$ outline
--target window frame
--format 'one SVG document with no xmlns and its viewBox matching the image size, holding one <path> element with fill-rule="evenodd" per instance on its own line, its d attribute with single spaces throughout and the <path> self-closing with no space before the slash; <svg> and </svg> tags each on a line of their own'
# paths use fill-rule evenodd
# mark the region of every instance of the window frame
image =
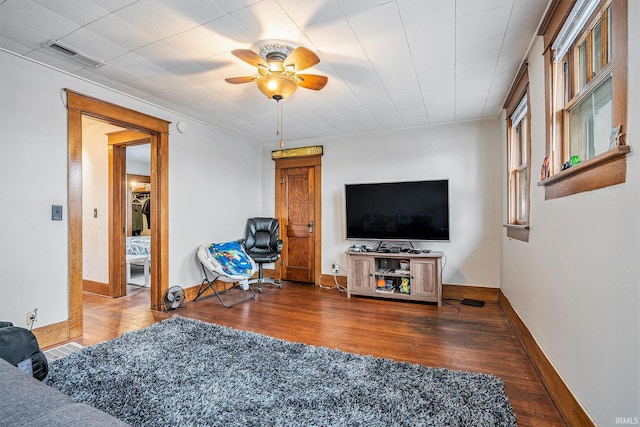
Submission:
<svg viewBox="0 0 640 427">
<path fill-rule="evenodd" d="M 622 137 L 627 128 L 627 0 L 601 0 L 588 18 L 564 56 L 569 54 L 568 64 L 573 64 L 569 86 L 571 94 L 568 104 L 564 102 L 564 93 L 558 93 L 554 84 L 555 79 L 563 79 L 558 74 L 554 63 L 552 45 L 574 6 L 574 0 L 555 0 L 550 6 L 537 34 L 544 36 L 545 50 L 545 59 L 546 155 L 549 160 L 550 177 L 542 179 L 537 185 L 545 187 L 545 199 L 547 200 L 624 183 L 626 179 L 626 156 L 631 149 L 621 137 L 609 150 L 568 169 L 561 170 L 562 162 L 568 160 L 569 150 L 568 117 L 569 109 L 579 102 L 610 74 L 612 78 L 612 127 L 621 125 Z M 594 76 L 588 77 L 586 85 L 577 91 L 578 70 L 576 66 L 580 56 L 576 54 L 582 41 L 592 39 L 589 35 L 603 13 L 611 5 L 611 15 L 605 25 L 612 24 L 611 39 L 606 41 L 611 61 Z M 587 51 L 591 50 L 590 41 L 587 45 Z"/>
<path fill-rule="evenodd" d="M 528 65 L 526 61 L 521 67 L 507 96 L 504 107 L 506 111 L 507 129 L 507 160 L 506 164 L 507 172 L 507 222 L 504 226 L 507 233 L 507 237 L 522 241 L 528 242 L 529 238 L 531 215 L 531 171 L 532 167 L 531 156 L 531 122 Z M 514 147 L 516 143 L 520 145 L 520 157 L 526 159 L 526 174 L 527 184 L 524 190 L 526 201 L 526 221 L 518 220 L 518 205 L 521 195 L 516 180 L 519 171 L 522 171 L 524 162 L 520 161 L 516 163 L 514 157 Z M 517 142 L 514 137 L 515 133 L 513 118 L 517 114 L 522 116 L 515 125 L 521 125 L 520 140 Z M 522 113 L 519 108 L 524 100 L 527 111 Z"/>
</svg>

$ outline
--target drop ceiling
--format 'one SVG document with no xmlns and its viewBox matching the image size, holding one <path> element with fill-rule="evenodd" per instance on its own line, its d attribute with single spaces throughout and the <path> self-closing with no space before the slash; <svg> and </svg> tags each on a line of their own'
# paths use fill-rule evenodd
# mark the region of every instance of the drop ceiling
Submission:
<svg viewBox="0 0 640 427">
<path fill-rule="evenodd" d="M 300 140 L 375 132 L 498 117 L 507 92 L 529 48 L 549 0 L 139 0 L 0 0 L 0 48 L 73 74 L 197 120 L 259 144 L 276 143 L 276 102 L 265 97 L 253 83 L 238 85 L 227 84 L 224 78 L 254 74 L 256 70 L 230 53 L 235 48 L 249 48 L 258 41 L 269 39 L 283 40 L 310 48 L 322 61 L 304 72 L 327 75 L 330 81 L 321 92 L 301 88 L 283 102 L 283 139 Z M 106 64 L 97 68 L 81 64 L 43 45 L 52 40 Z"/>
</svg>

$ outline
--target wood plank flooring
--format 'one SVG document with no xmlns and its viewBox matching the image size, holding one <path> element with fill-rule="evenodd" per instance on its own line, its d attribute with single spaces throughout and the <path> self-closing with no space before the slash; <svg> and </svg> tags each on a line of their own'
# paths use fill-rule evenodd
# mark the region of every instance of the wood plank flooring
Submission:
<svg viewBox="0 0 640 427">
<path fill-rule="evenodd" d="M 335 289 L 322 289 L 317 287 L 287 282 L 282 290 L 266 285 L 263 294 L 257 294 L 256 299 L 231 308 L 224 308 L 214 296 L 191 303 L 186 307 L 168 313 L 149 311 L 149 290 L 130 286 L 127 297 L 113 299 L 85 293 L 83 297 L 84 317 L 84 336 L 75 342 L 85 345 L 91 345 L 117 337 L 126 331 L 141 329 L 171 316 L 178 315 L 261 333 L 291 341 L 340 349 L 345 351 L 423 364 L 429 366 L 494 374 L 504 380 L 506 392 L 514 409 L 519 426 L 567 426 L 562 418 L 497 303 L 488 303 L 482 308 L 462 306 L 454 302 L 455 308 L 444 306 L 440 308 L 430 304 L 361 298 L 347 299 L 345 294 Z"/>
</svg>

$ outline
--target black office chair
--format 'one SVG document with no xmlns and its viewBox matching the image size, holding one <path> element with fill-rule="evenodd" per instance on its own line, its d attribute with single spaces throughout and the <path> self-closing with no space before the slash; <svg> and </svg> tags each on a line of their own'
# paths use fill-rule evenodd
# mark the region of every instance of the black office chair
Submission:
<svg viewBox="0 0 640 427">
<path fill-rule="evenodd" d="M 258 265 L 258 278 L 249 280 L 249 284 L 258 283 L 258 292 L 262 292 L 262 284 L 265 283 L 275 285 L 282 289 L 283 285 L 280 281 L 272 278 L 265 278 L 263 275 L 263 264 L 275 262 L 280 256 L 282 249 L 283 243 L 279 236 L 279 220 L 272 218 L 257 217 L 248 219 L 246 228 L 245 239 L 242 241 L 246 252 Z"/>
</svg>

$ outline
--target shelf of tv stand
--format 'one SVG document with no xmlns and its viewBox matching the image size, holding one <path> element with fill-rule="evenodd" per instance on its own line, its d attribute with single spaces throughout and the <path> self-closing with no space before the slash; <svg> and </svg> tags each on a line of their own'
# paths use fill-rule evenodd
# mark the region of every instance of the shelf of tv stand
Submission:
<svg viewBox="0 0 640 427">
<path fill-rule="evenodd" d="M 380 298 L 434 302 L 440 307 L 442 303 L 442 288 L 441 271 L 442 253 L 434 252 L 415 254 L 411 253 L 365 252 L 360 252 L 349 250 L 347 254 L 349 266 L 347 281 L 347 297 L 356 296 L 364 296 Z M 377 286 L 378 277 L 396 279 L 408 277 L 410 281 L 410 294 L 401 293 L 397 290 L 393 293 L 384 293 L 376 292 Z M 400 260 L 409 260 L 409 274 L 395 273 Z"/>
</svg>

